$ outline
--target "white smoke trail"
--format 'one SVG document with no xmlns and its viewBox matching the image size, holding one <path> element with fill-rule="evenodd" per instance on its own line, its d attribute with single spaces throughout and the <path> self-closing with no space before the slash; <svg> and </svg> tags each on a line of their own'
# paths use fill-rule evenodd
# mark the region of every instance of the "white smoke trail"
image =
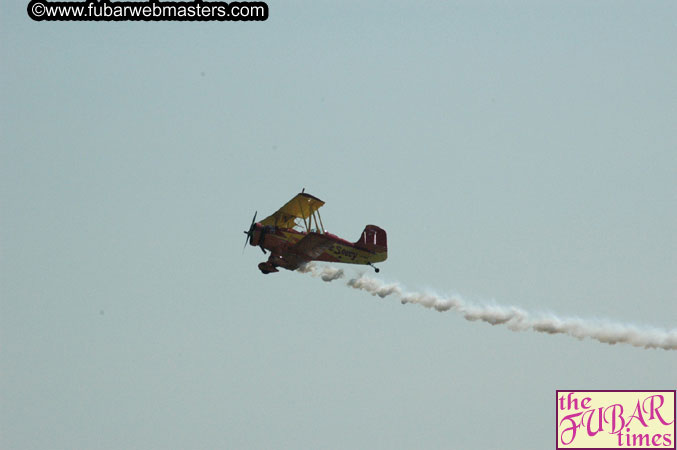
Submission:
<svg viewBox="0 0 677 450">
<path fill-rule="evenodd" d="M 347 286 L 364 291 L 381 298 L 392 296 L 400 300 L 402 304 L 413 303 L 442 312 L 451 310 L 460 314 L 468 321 L 481 321 L 494 325 L 504 325 L 512 331 L 532 331 L 550 334 L 564 334 L 580 339 L 588 338 L 611 345 L 621 343 L 644 348 L 658 348 L 668 350 L 677 350 L 677 329 L 667 331 L 654 328 L 642 328 L 632 325 L 607 321 L 591 320 L 569 317 L 561 318 L 551 314 L 533 314 L 514 306 L 482 305 L 468 302 L 457 296 L 447 298 L 432 294 L 413 293 L 405 292 L 398 283 L 387 284 L 380 280 L 362 274 L 356 278 L 352 278 L 347 281 Z M 320 266 L 310 263 L 298 270 L 328 282 L 345 277 L 343 270 L 327 266 Z"/>
<path fill-rule="evenodd" d="M 300 266 L 297 270 L 302 273 L 310 273 L 314 277 L 320 277 L 323 281 L 328 282 L 344 277 L 344 273 L 342 269 L 340 269 L 328 266 L 319 266 L 313 263 L 308 263 Z"/>
</svg>

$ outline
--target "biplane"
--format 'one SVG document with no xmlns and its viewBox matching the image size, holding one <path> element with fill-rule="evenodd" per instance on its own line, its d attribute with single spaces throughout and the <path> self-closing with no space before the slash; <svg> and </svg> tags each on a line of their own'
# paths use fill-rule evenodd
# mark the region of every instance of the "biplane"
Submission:
<svg viewBox="0 0 677 450">
<path fill-rule="evenodd" d="M 323 201 L 307 193 L 304 189 L 273 214 L 256 223 L 256 212 L 248 231 L 243 232 L 247 235 L 245 245 L 259 246 L 265 255 L 267 249 L 270 253 L 267 261 L 258 265 L 259 270 L 264 274 L 278 272 L 278 267 L 294 271 L 302 265 L 311 261 L 321 261 L 368 265 L 379 271 L 373 264 L 379 262 L 385 261 L 387 257 L 387 238 L 385 230 L 373 225 L 367 225 L 356 243 L 350 242 L 326 231 L 318 209 L 324 205 Z"/>
</svg>

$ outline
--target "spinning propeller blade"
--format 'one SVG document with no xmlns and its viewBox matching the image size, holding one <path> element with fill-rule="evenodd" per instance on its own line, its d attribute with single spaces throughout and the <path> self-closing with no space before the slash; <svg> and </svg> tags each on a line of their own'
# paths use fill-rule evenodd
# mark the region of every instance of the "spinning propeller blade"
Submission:
<svg viewBox="0 0 677 450">
<path fill-rule="evenodd" d="M 251 241 L 251 239 L 255 225 L 255 221 L 257 213 L 257 211 L 256 210 L 251 223 L 251 224 L 248 231 L 243 232 L 247 235 L 243 249 L 243 254 L 246 247 L 247 243 Z"/>
</svg>

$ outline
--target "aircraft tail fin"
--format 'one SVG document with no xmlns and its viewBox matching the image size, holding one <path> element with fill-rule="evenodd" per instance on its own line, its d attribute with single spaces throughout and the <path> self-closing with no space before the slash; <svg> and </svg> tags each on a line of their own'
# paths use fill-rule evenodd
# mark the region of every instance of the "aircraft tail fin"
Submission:
<svg viewBox="0 0 677 450">
<path fill-rule="evenodd" d="M 355 244 L 357 246 L 376 253 L 387 253 L 387 236 L 386 231 L 379 227 L 374 225 L 367 225 L 359 239 Z"/>
</svg>

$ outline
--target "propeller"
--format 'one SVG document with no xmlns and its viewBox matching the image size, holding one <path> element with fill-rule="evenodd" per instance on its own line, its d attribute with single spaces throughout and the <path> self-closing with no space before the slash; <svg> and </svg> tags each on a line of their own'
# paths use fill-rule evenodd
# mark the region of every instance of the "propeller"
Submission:
<svg viewBox="0 0 677 450">
<path fill-rule="evenodd" d="M 251 237 L 252 237 L 255 226 L 255 221 L 257 213 L 257 211 L 256 210 L 251 223 L 251 224 L 248 231 L 243 232 L 247 235 L 243 249 L 243 254 L 246 247 L 247 243 L 251 241 Z"/>
</svg>

